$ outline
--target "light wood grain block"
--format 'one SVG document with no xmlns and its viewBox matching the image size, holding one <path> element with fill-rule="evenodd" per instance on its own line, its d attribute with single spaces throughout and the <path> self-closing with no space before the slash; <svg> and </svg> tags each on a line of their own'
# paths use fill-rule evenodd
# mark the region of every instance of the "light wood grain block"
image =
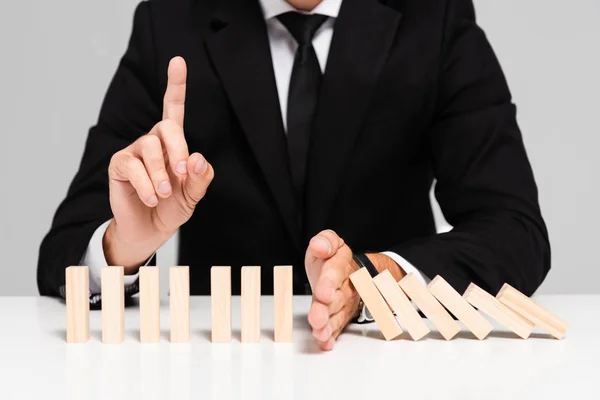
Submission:
<svg viewBox="0 0 600 400">
<path fill-rule="evenodd" d="M 557 339 L 562 339 L 570 326 L 565 321 L 550 312 L 525 295 L 508 284 L 504 284 L 496 297 L 499 301 L 528 320 L 538 325 Z"/>
<path fill-rule="evenodd" d="M 231 342 L 231 267 L 227 266 L 213 266 L 211 269 L 211 305 L 212 327 L 212 343 L 226 343 Z"/>
<path fill-rule="evenodd" d="M 438 275 L 428 284 L 428 289 L 441 304 L 445 307 L 475 335 L 480 340 L 484 340 L 494 327 L 489 322 L 463 298 L 447 281 Z"/>
<path fill-rule="evenodd" d="M 529 337 L 534 327 L 533 323 L 519 315 L 503 304 L 493 296 L 483 290 L 472 282 L 462 296 L 472 305 L 524 339 Z"/>
<path fill-rule="evenodd" d="M 462 329 L 454 319 L 419 280 L 416 275 L 411 273 L 403 278 L 399 283 L 402 289 L 437 329 L 446 340 L 450 340 Z"/>
<path fill-rule="evenodd" d="M 139 273 L 140 307 L 140 343 L 156 343 L 160 342 L 160 304 L 159 281 L 159 268 L 154 266 L 140 267 Z"/>
<path fill-rule="evenodd" d="M 261 270 L 260 266 L 244 266 L 241 270 L 241 343 L 256 343 L 260 342 L 260 307 L 261 285 Z"/>
<path fill-rule="evenodd" d="M 65 269 L 65 286 L 66 308 L 67 320 L 66 339 L 67 343 L 86 343 L 89 339 L 89 270 L 87 266 L 72 266 Z"/>
<path fill-rule="evenodd" d="M 379 292 L 366 268 L 363 267 L 350 275 L 351 281 L 365 305 L 371 314 L 386 340 L 391 340 L 402 334 L 403 331 L 383 297 Z"/>
<path fill-rule="evenodd" d="M 388 304 L 396 314 L 397 317 L 409 333 L 412 338 L 416 341 L 428 334 L 430 330 L 422 319 L 396 281 L 388 270 L 385 270 L 373 279 L 376 286 Z"/>
<path fill-rule="evenodd" d="M 108 266 L 101 269 L 101 294 L 102 298 L 101 302 L 102 312 L 102 342 L 106 344 L 117 344 L 123 342 L 124 338 L 124 271 L 123 267 L 117 266 Z"/>
<path fill-rule="evenodd" d="M 190 291 L 189 266 L 174 266 L 170 268 L 169 275 L 170 312 L 170 341 L 173 343 L 186 343 L 190 341 Z"/>
<path fill-rule="evenodd" d="M 293 330 L 293 270 L 292 266 L 275 266 L 273 271 L 274 281 L 274 342 L 292 342 Z"/>
</svg>

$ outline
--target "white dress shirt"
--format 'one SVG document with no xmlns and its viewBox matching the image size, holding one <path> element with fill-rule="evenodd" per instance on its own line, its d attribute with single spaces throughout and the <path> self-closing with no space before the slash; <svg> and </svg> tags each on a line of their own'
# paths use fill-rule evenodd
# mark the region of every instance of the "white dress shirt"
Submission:
<svg viewBox="0 0 600 400">
<path fill-rule="evenodd" d="M 297 44 L 295 40 L 285 27 L 276 17 L 288 11 L 298 11 L 284 0 L 260 0 L 261 5 L 266 22 L 272 60 L 284 127 L 287 131 L 287 123 L 286 119 L 289 87 Z M 316 32 L 312 41 L 322 72 L 325 72 L 331 42 L 334 30 L 334 25 L 343 0 L 323 0 L 310 12 L 302 12 L 308 14 L 321 14 L 329 17 Z M 89 282 L 92 299 L 99 299 L 100 287 L 100 276 L 101 268 L 107 266 L 103 250 L 102 239 L 109 223 L 106 222 L 97 229 L 91 239 L 81 265 L 89 266 L 90 276 Z M 422 283 L 427 284 L 430 280 L 409 262 L 399 255 L 393 252 L 383 252 L 404 269 L 406 273 L 413 273 L 420 279 Z M 137 281 L 138 274 L 125 277 L 125 286 L 130 287 Z"/>
</svg>

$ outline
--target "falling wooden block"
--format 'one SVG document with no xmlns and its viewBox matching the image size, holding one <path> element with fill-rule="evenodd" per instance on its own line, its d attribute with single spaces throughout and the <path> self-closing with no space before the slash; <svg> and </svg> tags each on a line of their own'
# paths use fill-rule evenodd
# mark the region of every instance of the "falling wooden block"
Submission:
<svg viewBox="0 0 600 400">
<path fill-rule="evenodd" d="M 224 343 L 231 342 L 231 267 L 219 266 L 213 266 L 211 269 L 211 304 L 212 326 L 212 343 Z"/>
<path fill-rule="evenodd" d="M 400 321 L 415 341 L 419 340 L 430 332 L 430 330 L 425 323 L 419 314 L 412 305 L 407 297 L 391 274 L 388 270 L 385 270 L 373 279 L 373 281 L 388 304 L 396 314 Z"/>
<path fill-rule="evenodd" d="M 260 307 L 261 285 L 261 271 L 260 266 L 243 266 L 241 272 L 241 343 L 256 343 L 260 342 Z"/>
<path fill-rule="evenodd" d="M 102 328 L 102 342 L 106 344 L 117 344 L 123 342 L 124 338 L 124 271 L 123 267 L 117 266 L 102 267 L 101 274 L 101 286 Z"/>
<path fill-rule="evenodd" d="M 557 339 L 561 339 L 565 334 L 569 327 L 566 322 L 539 305 L 531 299 L 508 284 L 504 284 L 496 297 L 499 301 L 528 320 L 538 325 Z"/>
<path fill-rule="evenodd" d="M 139 273 L 140 305 L 140 339 L 141 343 L 156 343 L 160 342 L 160 306 L 159 283 L 159 267 L 149 266 L 140 268 Z"/>
<path fill-rule="evenodd" d="M 463 296 L 470 304 L 497 321 L 524 339 L 529 337 L 534 327 L 533 323 L 517 314 L 494 297 L 476 285 L 471 283 L 465 292 Z"/>
<path fill-rule="evenodd" d="M 391 340 L 398 336 L 403 332 L 398 322 L 382 296 L 379 292 L 366 268 L 363 267 L 350 275 L 350 279 L 356 290 L 371 314 L 386 340 Z"/>
<path fill-rule="evenodd" d="M 436 276 L 428 285 L 428 289 L 440 303 L 444 306 L 476 336 L 480 340 L 484 340 L 494 327 L 489 322 L 463 298 L 447 281 L 440 276 Z"/>
<path fill-rule="evenodd" d="M 291 342 L 293 331 L 293 270 L 292 266 L 275 266 L 273 271 L 274 279 L 274 342 Z"/>
<path fill-rule="evenodd" d="M 443 337 L 447 340 L 451 340 L 461 329 L 454 319 L 444 308 L 429 291 L 418 279 L 417 276 L 411 273 L 403 278 L 399 283 L 400 287 L 412 300 L 416 305 L 438 330 Z"/>
<path fill-rule="evenodd" d="M 172 266 L 169 272 L 170 314 L 170 341 L 174 343 L 185 343 L 190 341 L 190 291 L 189 266 Z"/>
<path fill-rule="evenodd" d="M 87 266 L 73 266 L 66 268 L 65 277 L 65 291 L 67 320 L 66 339 L 67 343 L 83 343 L 89 341 L 89 271 Z"/>
</svg>

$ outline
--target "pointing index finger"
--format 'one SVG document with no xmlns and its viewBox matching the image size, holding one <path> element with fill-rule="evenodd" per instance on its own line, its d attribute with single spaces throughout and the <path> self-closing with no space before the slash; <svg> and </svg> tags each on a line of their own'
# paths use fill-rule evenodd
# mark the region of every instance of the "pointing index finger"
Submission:
<svg viewBox="0 0 600 400">
<path fill-rule="evenodd" d="M 186 95 L 187 69 L 185 60 L 181 57 L 175 57 L 170 61 L 168 69 L 168 81 L 163 104 L 163 120 L 168 119 L 175 121 L 182 127 L 184 122 L 185 101 Z"/>
</svg>

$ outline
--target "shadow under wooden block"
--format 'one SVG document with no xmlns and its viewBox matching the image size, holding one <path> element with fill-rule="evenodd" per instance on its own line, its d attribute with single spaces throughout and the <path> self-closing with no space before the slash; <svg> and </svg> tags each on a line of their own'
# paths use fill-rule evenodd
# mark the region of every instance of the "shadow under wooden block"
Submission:
<svg viewBox="0 0 600 400">
<path fill-rule="evenodd" d="M 541 306 L 531 299 L 508 284 L 504 284 L 496 297 L 499 301 L 528 320 L 538 325 L 557 339 L 562 339 L 568 330 L 569 326 L 566 322 Z"/>
<path fill-rule="evenodd" d="M 396 315 L 402 324 L 407 330 L 413 340 L 417 341 L 429 333 L 430 330 L 422 319 L 396 281 L 388 270 L 385 270 L 372 280 L 376 286 Z"/>
<path fill-rule="evenodd" d="M 465 292 L 463 296 L 470 304 L 489 316 L 524 339 L 528 338 L 532 332 L 534 325 L 532 322 L 524 318 L 507 307 L 494 297 L 473 283 L 471 283 Z"/>
<path fill-rule="evenodd" d="M 458 293 L 448 282 L 438 275 L 428 284 L 428 289 L 441 304 L 445 307 L 475 335 L 479 340 L 483 340 L 492 331 L 493 326 Z"/>
<path fill-rule="evenodd" d="M 416 305 L 438 330 L 446 340 L 451 340 L 461 329 L 454 319 L 444 308 L 429 291 L 418 279 L 417 276 L 411 273 L 402 279 L 399 284 L 402 289 L 412 300 Z"/>
<path fill-rule="evenodd" d="M 351 281 L 366 306 L 371 314 L 386 340 L 391 340 L 403 333 L 403 332 L 398 322 L 389 308 L 388 305 L 377 289 L 367 269 L 363 267 L 350 275 Z"/>
</svg>

